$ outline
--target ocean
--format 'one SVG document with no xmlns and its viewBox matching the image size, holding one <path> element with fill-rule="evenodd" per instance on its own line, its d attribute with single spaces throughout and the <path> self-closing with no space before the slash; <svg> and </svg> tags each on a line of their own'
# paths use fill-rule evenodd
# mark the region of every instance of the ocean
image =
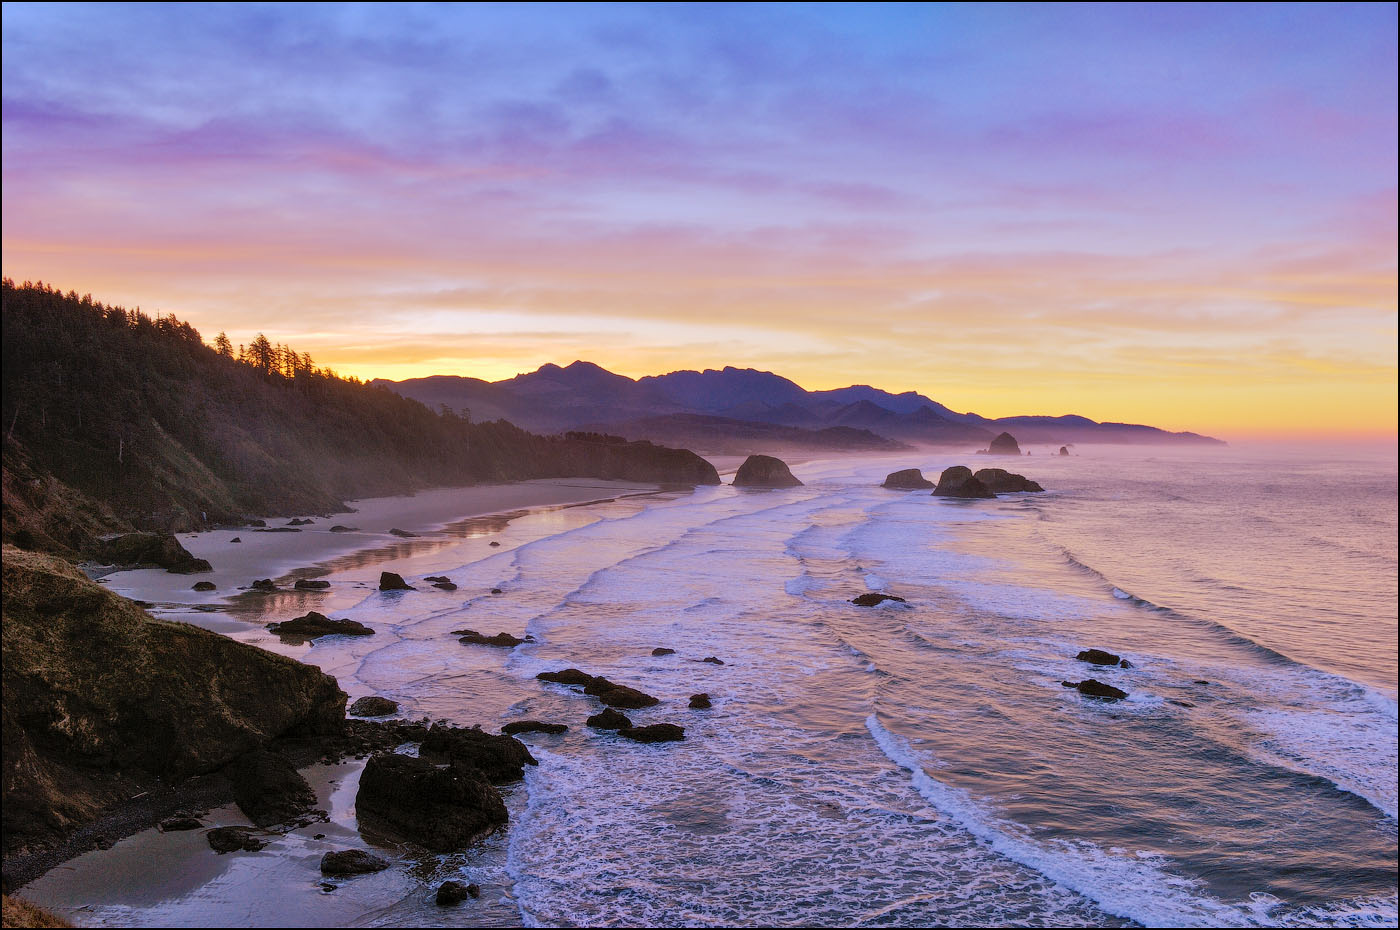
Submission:
<svg viewBox="0 0 1400 930">
<path fill-rule="evenodd" d="M 541 763 L 507 793 L 512 827 L 465 855 L 417 856 L 377 837 L 357 837 L 350 808 L 358 766 L 335 767 L 331 838 L 316 842 L 307 829 L 205 874 L 143 893 L 82 877 L 183 839 L 153 834 L 80 859 L 25 890 L 39 904 L 85 904 L 80 923 L 148 925 L 905 926 L 1396 926 L 1397 916 L 1397 473 L 1395 453 L 1258 448 L 1080 447 L 1068 458 L 1037 453 L 1014 461 L 932 453 L 827 459 L 793 466 L 806 486 L 777 492 L 717 487 L 530 512 L 458 526 L 452 543 L 384 564 L 352 558 L 318 568 L 317 576 L 364 583 L 386 566 L 410 578 L 448 573 L 459 591 L 343 592 L 334 612 L 373 625 L 378 635 L 287 648 L 261 630 L 256 598 L 230 608 L 241 638 L 322 665 L 353 697 L 377 692 L 401 702 L 404 715 L 495 727 L 514 718 L 567 722 L 568 734 L 523 736 Z M 638 723 L 675 722 L 687 728 L 684 743 L 639 745 L 582 725 L 597 702 L 534 675 L 571 666 L 663 697 L 661 706 L 627 713 Z M 918 465 L 931 477 L 950 464 L 1008 467 L 1044 484 L 1046 492 L 962 502 L 878 487 L 886 472 Z M 314 864 L 323 850 L 348 840 L 379 842 L 406 866 L 323 890 Z M 461 910 L 436 909 L 431 892 L 446 877 L 482 884 L 483 899 Z M 537 642 L 510 650 L 458 645 L 453 629 L 532 634 Z M 1130 693 L 1125 701 L 1097 701 L 1061 684 L 1092 677 Z M 1090 666 L 1074 656 L 1092 646 L 1124 656 L 1132 668 Z M 861 609 L 849 599 L 870 590 L 906 599 Z M 687 697 L 706 691 L 714 709 L 688 710 Z"/>
</svg>

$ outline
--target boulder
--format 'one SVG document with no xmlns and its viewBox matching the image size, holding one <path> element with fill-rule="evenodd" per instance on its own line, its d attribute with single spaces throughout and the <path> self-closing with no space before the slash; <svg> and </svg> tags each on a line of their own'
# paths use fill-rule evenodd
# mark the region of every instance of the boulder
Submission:
<svg viewBox="0 0 1400 930">
<path fill-rule="evenodd" d="M 738 487 L 767 488 L 788 488 L 804 484 L 792 475 L 787 465 L 778 458 L 764 455 L 750 455 L 738 470 L 733 481 L 733 486 Z"/>
<path fill-rule="evenodd" d="M 658 647 L 652 650 L 651 656 L 657 657 L 675 654 L 676 650 L 665 647 Z"/>
<path fill-rule="evenodd" d="M 606 705 L 628 709 L 640 709 L 658 704 L 660 700 L 636 689 L 614 683 L 605 678 L 599 676 L 594 678 L 584 687 L 584 693 L 596 697 Z"/>
<path fill-rule="evenodd" d="M 486 636 L 476 631 L 463 629 L 463 630 L 454 631 L 454 635 L 460 635 L 459 643 L 482 645 L 504 648 L 512 648 L 525 642 L 525 640 L 504 632 L 499 632 L 493 636 Z"/>
<path fill-rule="evenodd" d="M 491 547 L 500 547 L 501 543 L 498 541 L 491 541 L 488 545 Z"/>
<path fill-rule="evenodd" d="M 264 592 L 273 592 L 277 590 L 275 583 L 270 579 L 259 579 L 253 581 L 250 586 L 251 589 Z"/>
<path fill-rule="evenodd" d="M 441 768 L 426 759 L 391 753 L 379 753 L 371 757 L 362 774 L 355 802 L 357 817 L 380 822 L 409 840 L 420 844 L 433 852 L 451 852 L 463 849 L 478 835 L 507 823 L 509 814 L 499 793 L 474 766 L 456 762 Z"/>
<path fill-rule="evenodd" d="M 314 521 L 310 519 L 294 518 L 285 525 L 288 526 L 302 526 L 314 524 Z"/>
<path fill-rule="evenodd" d="M 997 468 L 979 469 L 974 475 L 975 479 L 979 481 L 994 493 L 1039 492 L 1044 492 L 1043 487 L 1019 474 L 1010 473 L 1003 469 Z"/>
<path fill-rule="evenodd" d="M 356 621 L 348 619 L 332 619 L 312 610 L 301 617 L 279 623 L 268 624 L 267 629 L 282 637 L 290 638 L 311 639 L 327 635 L 340 635 L 361 636 L 374 635 L 374 630 Z"/>
<path fill-rule="evenodd" d="M 195 558 L 172 534 L 142 533 L 125 534 L 101 541 L 98 546 L 97 559 L 108 564 L 161 567 L 172 573 L 186 574 L 213 571 L 207 560 Z"/>
<path fill-rule="evenodd" d="M 1069 451 L 1066 446 L 1061 446 L 1058 454 L 1061 456 L 1068 456 L 1070 455 Z"/>
<path fill-rule="evenodd" d="M 469 898 L 477 898 L 480 894 L 480 889 L 478 885 L 474 884 L 465 885 L 459 882 L 450 880 L 444 882 L 437 890 L 435 900 L 436 904 L 443 906 L 451 906 L 457 904 Z"/>
<path fill-rule="evenodd" d="M 336 533 L 343 533 L 347 532 L 358 531 L 359 528 L 336 524 L 329 528 L 329 532 Z"/>
<path fill-rule="evenodd" d="M 993 498 L 997 495 L 972 474 L 971 470 L 965 466 L 953 466 L 943 471 L 931 496 L 973 499 Z"/>
<path fill-rule="evenodd" d="M 1062 686 L 1076 689 L 1082 694 L 1092 697 L 1113 700 L 1128 698 L 1128 693 L 1112 686 L 1092 679 L 1082 681 L 1076 682 L 1062 681 Z"/>
<path fill-rule="evenodd" d="M 398 712 L 399 706 L 397 702 L 384 697 L 375 695 L 362 697 L 352 703 L 348 712 L 353 715 L 363 717 L 374 717 L 390 715 Z"/>
<path fill-rule="evenodd" d="M 359 849 L 351 849 L 324 853 L 320 863 L 321 874 L 336 876 L 346 876 L 373 873 L 387 869 L 390 864 L 387 860 Z"/>
<path fill-rule="evenodd" d="M 456 584 L 449 581 L 445 581 L 443 582 L 435 582 L 431 585 L 435 588 L 446 591 L 454 591 L 459 588 Z"/>
<path fill-rule="evenodd" d="M 889 489 L 906 490 L 932 489 L 935 485 L 923 477 L 921 470 L 917 468 L 911 468 L 890 473 L 880 487 Z"/>
<path fill-rule="evenodd" d="M 706 693 L 698 693 L 690 696 L 689 705 L 690 709 L 710 709 L 712 705 L 709 695 Z"/>
<path fill-rule="evenodd" d="M 684 740 L 684 729 L 678 725 L 663 723 L 640 727 L 632 727 L 619 729 L 617 734 L 633 741 L 644 743 L 651 743 Z"/>
<path fill-rule="evenodd" d="M 232 783 L 235 803 L 254 824 L 261 827 L 268 827 L 294 819 L 314 807 L 317 799 L 315 793 L 293 765 L 281 754 L 262 749 L 241 756 L 225 767 L 224 771 Z"/>
<path fill-rule="evenodd" d="M 701 660 L 702 662 L 722 666 L 726 664 L 725 662 L 714 656 L 710 656 Z"/>
<path fill-rule="evenodd" d="M 5 545 L 3 555 L 3 686 L 3 845 L 7 857 L 15 848 L 53 843 L 134 796 L 199 774 L 211 772 L 281 736 L 330 735 L 342 731 L 346 697 L 333 679 L 317 668 L 185 623 L 154 620 L 131 601 L 115 595 L 58 559 Z"/>
<path fill-rule="evenodd" d="M 1096 648 L 1079 651 L 1075 659 L 1097 665 L 1110 666 L 1120 665 L 1126 668 L 1132 667 L 1130 663 L 1116 655 Z"/>
<path fill-rule="evenodd" d="M 241 537 L 235 537 L 229 540 L 230 543 L 242 543 Z"/>
<path fill-rule="evenodd" d="M 504 734 L 511 735 L 529 732 L 539 732 L 553 735 L 562 734 L 568 730 L 568 725 L 528 720 L 526 721 L 517 721 L 505 724 L 501 729 Z"/>
<path fill-rule="evenodd" d="M 425 576 L 423 580 L 433 583 L 450 583 L 451 579 L 446 576 Z"/>
<path fill-rule="evenodd" d="M 487 733 L 477 728 L 455 728 L 439 723 L 430 728 L 420 747 L 420 755 L 425 758 L 467 766 L 478 770 L 486 780 L 494 784 L 523 779 L 525 765 L 538 764 L 525 745 L 510 736 Z"/>
<path fill-rule="evenodd" d="M 206 840 L 213 851 L 221 854 L 234 851 L 257 851 L 262 849 L 266 846 L 266 842 L 256 837 L 253 828 L 233 826 L 214 828 L 206 834 Z"/>
<path fill-rule="evenodd" d="M 900 603 L 906 603 L 904 598 L 892 595 L 881 593 L 871 592 L 859 595 L 851 600 L 851 603 L 857 606 L 867 607 L 876 606 L 886 601 L 892 601 Z"/>
<path fill-rule="evenodd" d="M 589 727 L 600 729 L 615 730 L 632 727 L 632 723 L 628 717 L 613 708 L 606 708 L 601 712 L 587 718 L 586 723 Z"/>
<path fill-rule="evenodd" d="M 1017 442 L 1013 436 L 1007 432 L 1003 432 L 992 440 L 984 454 L 999 455 L 1010 455 L 1021 456 L 1021 451 Z"/>
<path fill-rule="evenodd" d="M 379 591 L 398 590 L 414 590 L 411 586 L 407 584 L 401 576 L 396 573 L 385 571 L 380 574 Z"/>
<path fill-rule="evenodd" d="M 490 593 L 494 595 L 500 594 L 504 593 L 502 589 L 498 587 L 494 587 L 490 589 Z"/>
<path fill-rule="evenodd" d="M 390 535 L 402 538 L 418 538 L 419 534 L 410 532 L 397 528 L 392 528 L 388 531 Z"/>
<path fill-rule="evenodd" d="M 297 590 L 325 590 L 330 588 L 332 584 L 328 581 L 320 580 L 298 579 L 293 586 Z"/>
<path fill-rule="evenodd" d="M 585 686 L 592 682 L 594 677 L 577 669 L 570 668 L 556 672 L 544 672 L 537 674 L 536 678 L 539 680 L 569 685 L 578 685 Z"/>
<path fill-rule="evenodd" d="M 201 581 L 192 586 L 192 590 L 204 592 L 216 590 L 217 589 L 217 585 L 211 582 Z"/>
</svg>

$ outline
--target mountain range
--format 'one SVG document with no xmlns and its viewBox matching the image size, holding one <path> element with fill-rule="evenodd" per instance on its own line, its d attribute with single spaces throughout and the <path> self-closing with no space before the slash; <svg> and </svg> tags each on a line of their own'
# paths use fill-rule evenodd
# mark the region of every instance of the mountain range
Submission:
<svg viewBox="0 0 1400 930">
<path fill-rule="evenodd" d="M 956 411 L 913 391 L 896 394 L 867 385 L 812 392 L 773 372 L 734 368 L 679 371 L 635 380 L 582 360 L 564 367 L 548 363 L 535 371 L 497 382 L 447 375 L 375 383 L 437 409 L 444 407 L 477 421 L 503 419 L 535 432 L 586 430 L 682 445 L 704 452 L 745 452 L 776 448 L 867 450 L 896 449 L 906 444 L 981 444 L 1003 431 L 1011 432 L 1021 443 L 1221 443 L 1216 439 L 1189 432 L 1169 432 L 1152 426 L 1095 421 L 1081 416 L 1015 416 L 994 419 Z"/>
</svg>

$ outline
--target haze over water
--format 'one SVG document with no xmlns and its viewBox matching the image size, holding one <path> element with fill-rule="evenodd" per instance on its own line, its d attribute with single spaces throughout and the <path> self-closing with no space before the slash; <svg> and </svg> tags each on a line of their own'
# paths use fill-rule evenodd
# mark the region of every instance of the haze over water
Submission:
<svg viewBox="0 0 1400 930">
<path fill-rule="evenodd" d="M 249 903 L 251 923 L 345 918 L 372 925 L 435 922 L 430 883 L 463 875 L 488 889 L 472 921 L 535 925 L 1393 925 L 1396 919 L 1396 465 L 1393 453 L 1361 458 L 1274 450 L 1083 449 L 1083 455 L 996 460 L 1040 480 L 1048 492 L 967 503 L 877 487 L 887 471 L 917 463 L 930 473 L 960 460 L 931 454 L 826 460 L 795 468 L 805 488 L 749 492 L 726 486 L 519 517 L 495 535 L 397 564 L 408 576 L 447 572 L 468 596 L 445 602 L 440 592 L 373 593 L 344 613 L 379 630 L 369 641 L 324 640 L 296 654 L 331 671 L 351 694 L 381 693 L 400 701 L 405 713 L 493 727 L 513 718 L 569 722 L 567 735 L 526 737 L 541 763 L 511 795 L 511 832 L 466 857 L 432 858 L 333 896 L 314 894 L 314 842 L 288 837 L 290 866 L 259 877 L 267 904 Z M 534 675 L 572 665 L 663 697 L 633 720 L 685 724 L 685 743 L 639 746 L 581 725 L 596 703 Z M 137 911 L 113 901 L 90 912 L 109 922 L 216 922 L 222 915 L 207 885 Z M 511 652 L 458 645 L 449 632 L 463 627 L 537 637 Z M 1130 692 L 1124 702 L 1096 702 L 1060 685 L 1092 676 Z M 1132 669 L 1091 667 L 1073 656 L 1091 645 L 1124 655 Z M 896 593 L 909 603 L 857 609 L 848 599 L 868 589 Z M 714 710 L 685 710 L 687 695 L 709 692 Z M 286 651 L 257 628 L 240 637 Z"/>
</svg>

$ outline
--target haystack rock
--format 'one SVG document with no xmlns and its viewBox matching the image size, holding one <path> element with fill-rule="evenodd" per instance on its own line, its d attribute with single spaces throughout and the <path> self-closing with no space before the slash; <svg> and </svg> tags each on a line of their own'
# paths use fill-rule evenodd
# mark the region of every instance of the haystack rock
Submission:
<svg viewBox="0 0 1400 930">
<path fill-rule="evenodd" d="M 934 483 L 924 478 L 920 469 L 910 468 L 889 474 L 881 486 L 888 489 L 907 490 L 913 490 L 930 489 L 934 487 Z"/>
<path fill-rule="evenodd" d="M 802 482 L 794 477 L 785 463 L 777 458 L 764 455 L 750 455 L 736 473 L 733 483 L 734 487 L 773 488 L 785 488 L 803 486 Z"/>
<path fill-rule="evenodd" d="M 988 449 L 984 450 L 981 454 L 1002 455 L 1010 455 L 1021 456 L 1021 451 L 1015 438 L 1007 432 L 1002 432 L 990 442 Z"/>
<path fill-rule="evenodd" d="M 995 493 L 974 476 L 967 466 L 953 466 L 943 471 L 932 496 L 976 499 L 995 498 Z"/>
<path fill-rule="evenodd" d="M 994 493 L 1043 492 L 1043 487 L 1022 475 L 1010 473 L 1004 469 L 996 468 L 979 469 L 974 475 L 975 479 L 981 482 Z"/>
</svg>

